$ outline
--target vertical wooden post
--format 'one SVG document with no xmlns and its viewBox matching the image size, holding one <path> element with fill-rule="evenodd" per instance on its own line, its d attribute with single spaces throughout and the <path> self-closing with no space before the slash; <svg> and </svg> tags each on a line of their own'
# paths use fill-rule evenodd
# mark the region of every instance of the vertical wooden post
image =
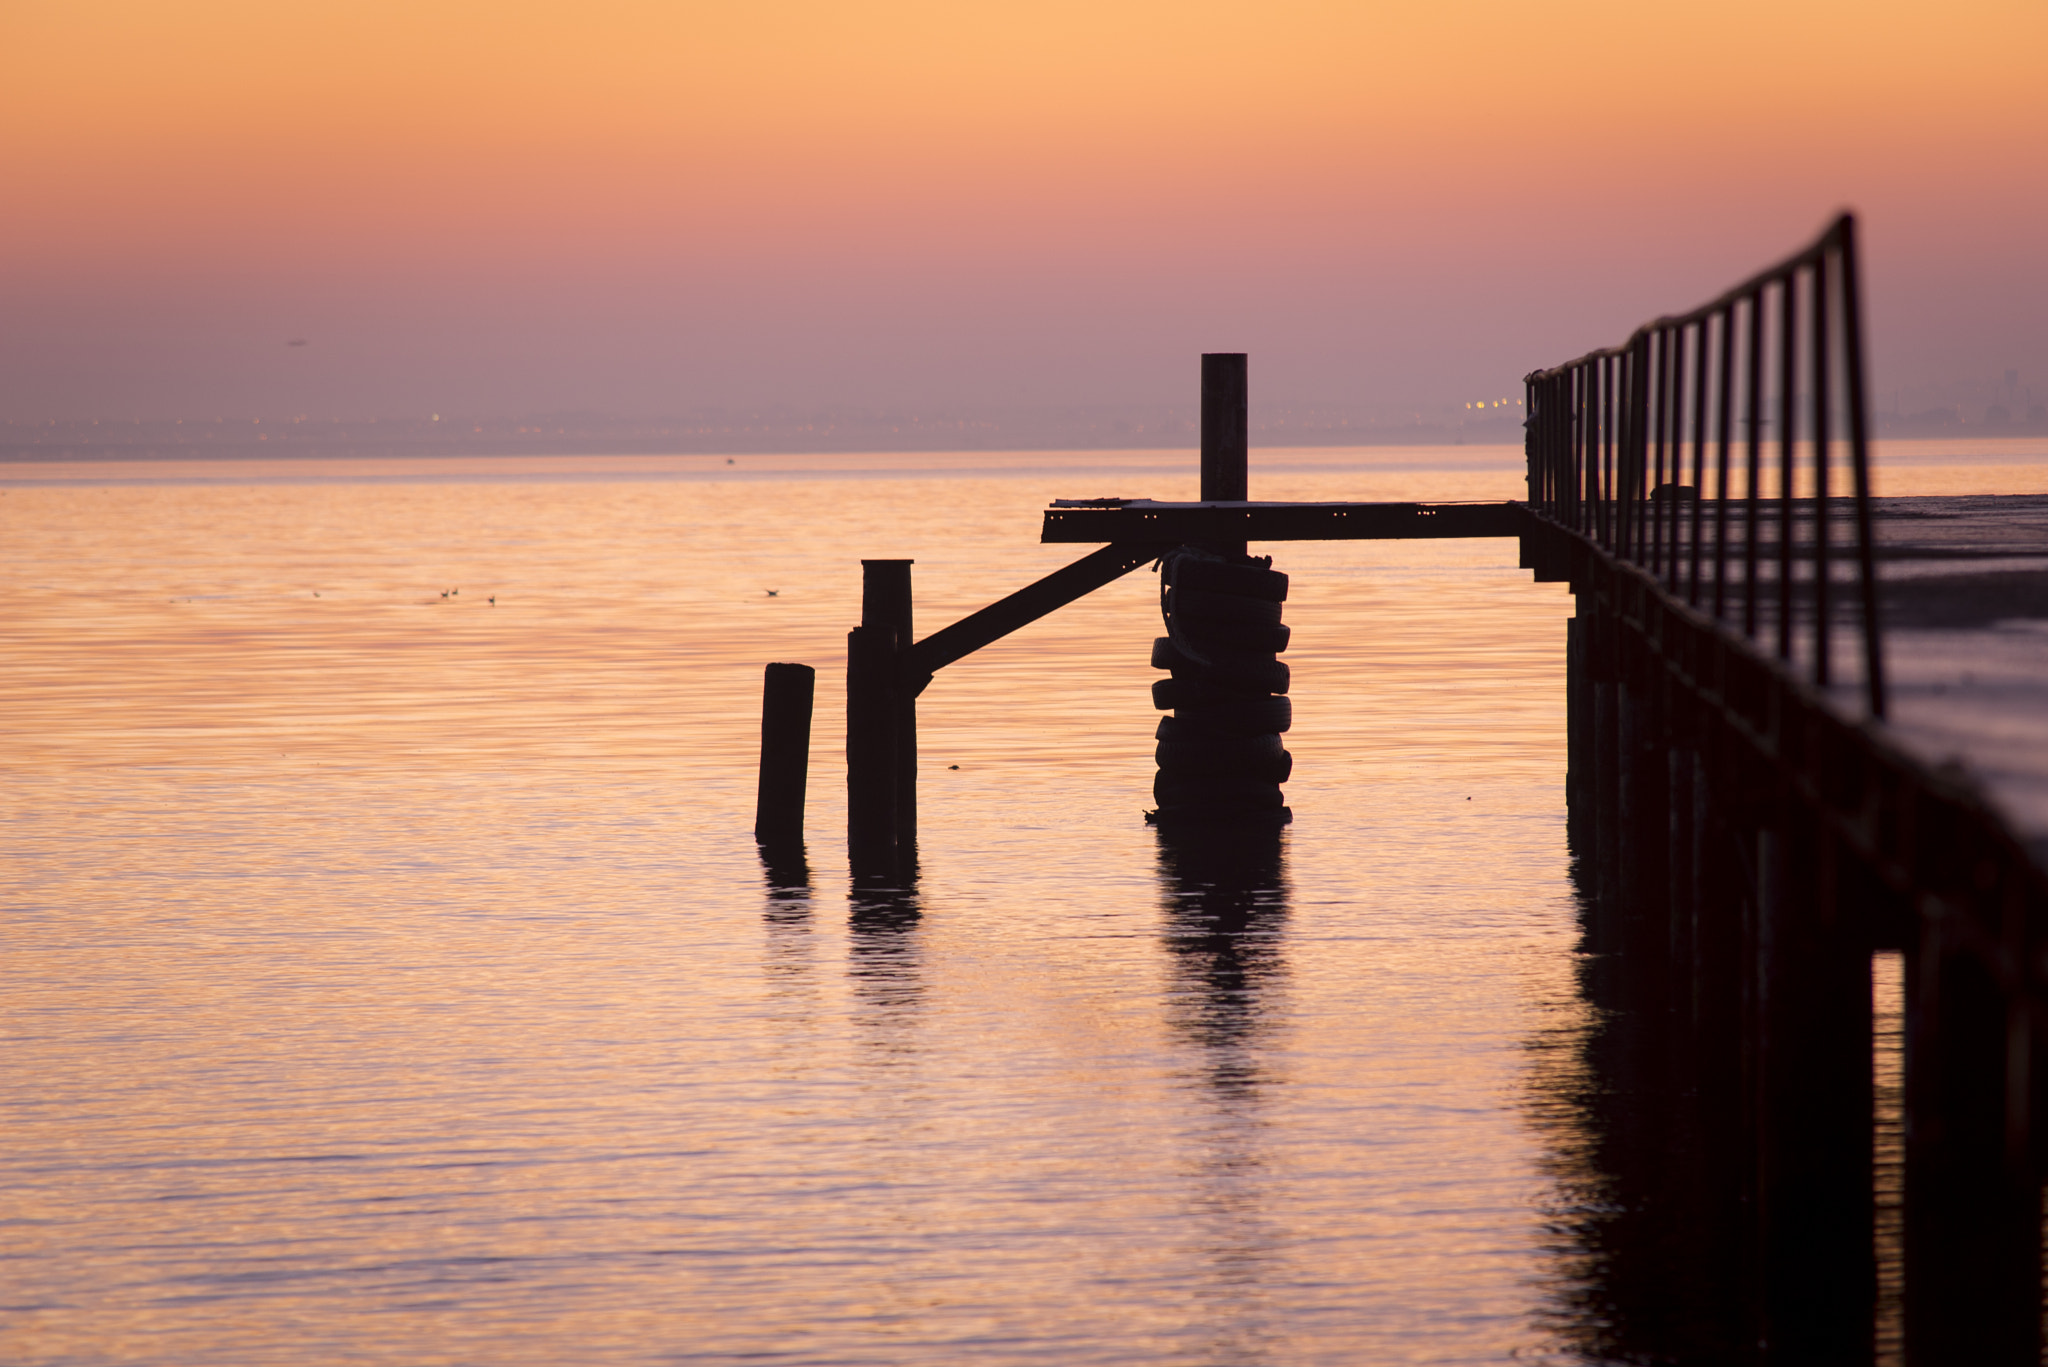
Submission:
<svg viewBox="0 0 2048 1367">
<path fill-rule="evenodd" d="M 863 559 L 862 626 L 892 629 L 898 652 L 914 643 L 911 566 L 915 563 L 909 559 Z M 898 690 L 895 697 L 895 775 L 897 841 L 906 847 L 915 841 L 917 822 L 916 780 L 917 748 L 915 697 L 906 690 Z"/>
<path fill-rule="evenodd" d="M 1602 604 L 1594 619 L 1591 658 L 1594 698 L 1594 758 L 1596 887 L 1602 927 L 1609 927 L 1620 899 L 1619 870 L 1622 857 L 1620 791 L 1620 683 L 1616 666 L 1615 629 L 1610 605 Z"/>
<path fill-rule="evenodd" d="M 1692 699 L 1674 694 L 1668 704 L 1667 734 L 1671 748 L 1667 751 L 1668 783 L 1666 810 L 1668 814 L 1666 864 L 1668 883 L 1666 895 L 1670 933 L 1670 956 L 1674 968 L 1673 987 L 1681 990 L 1680 1008 L 1689 1025 L 1692 1012 L 1690 966 L 1694 960 L 1696 941 L 1696 908 L 1693 901 L 1694 879 L 1693 856 L 1696 753 L 1691 747 L 1693 726 Z"/>
<path fill-rule="evenodd" d="M 847 759 L 849 860 L 856 879 L 893 878 L 898 870 L 898 753 L 894 678 L 897 652 L 894 628 L 885 626 L 860 626 L 849 632 L 847 664 Z"/>
<path fill-rule="evenodd" d="M 1211 353 L 1201 357 L 1201 418 L 1200 497 L 1202 501 L 1245 501 L 1248 497 L 1248 382 L 1247 355 L 1240 353 Z M 1248 551 L 1246 541 L 1234 540 L 1211 543 L 1207 548 L 1225 554 L 1244 555 Z"/>
<path fill-rule="evenodd" d="M 1860 1364 L 1872 1361 L 1875 1305 L 1871 971 L 1867 936 L 1835 895 L 1834 852 L 1820 823 L 1791 796 L 1780 779 L 1774 822 L 1758 840 L 1758 1078 L 1761 1239 L 1766 1333 L 1775 1362 Z"/>
<path fill-rule="evenodd" d="M 1905 1257 L 1907 1361 L 1915 1367 L 1943 1364 L 2035 1364 L 2041 1353 L 2041 1191 L 2023 1148 L 2010 1142 L 2011 1106 L 2026 1102 L 2012 1087 L 2013 1050 L 2025 1042 L 2013 1029 L 2003 985 L 1979 956 L 1945 932 L 1945 921 L 1967 914 L 1957 905 L 1940 917 L 1921 914 L 1918 942 L 1908 945 L 1906 965 L 1906 1158 Z"/>
<path fill-rule="evenodd" d="M 769 663 L 765 670 L 755 837 L 760 844 L 782 847 L 802 845 L 808 759 L 814 697 L 815 669 L 805 664 Z"/>
</svg>

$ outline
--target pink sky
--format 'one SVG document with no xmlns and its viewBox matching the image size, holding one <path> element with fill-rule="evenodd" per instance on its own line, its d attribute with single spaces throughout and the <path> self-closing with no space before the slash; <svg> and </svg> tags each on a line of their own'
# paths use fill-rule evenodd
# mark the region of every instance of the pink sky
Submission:
<svg viewBox="0 0 2048 1367">
<path fill-rule="evenodd" d="M 1618 339 L 1650 315 L 1691 305 L 1803 242 L 1843 205 L 1863 213 L 1878 404 L 1971 400 L 2012 369 L 2048 403 L 2048 9 L 2035 0 L 1970 0 L 1936 10 L 1903 4 L 1329 3 L 748 4 L 1 4 L 0 418 L 599 411 L 662 415 L 717 404 L 965 406 L 1184 402 L 1201 350 L 1252 351 L 1257 398 L 1404 408 L 1511 394 L 1524 371 Z"/>
</svg>

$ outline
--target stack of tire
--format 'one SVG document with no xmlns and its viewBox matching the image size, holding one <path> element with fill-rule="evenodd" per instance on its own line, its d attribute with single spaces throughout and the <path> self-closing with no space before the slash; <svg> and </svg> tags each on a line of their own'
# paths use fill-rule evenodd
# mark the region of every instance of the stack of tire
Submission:
<svg viewBox="0 0 2048 1367">
<path fill-rule="evenodd" d="M 1155 640 L 1151 664 L 1172 674 L 1152 686 L 1155 706 L 1174 715 L 1162 718 L 1157 732 L 1156 821 L 1161 826 L 1279 827 L 1292 820 L 1280 787 L 1291 774 L 1292 758 L 1279 739 L 1292 725 L 1288 666 L 1276 657 L 1288 646 L 1289 628 L 1280 622 L 1289 577 L 1271 569 L 1271 557 L 1228 556 L 1185 547 L 1166 556 L 1161 565 L 1162 610 L 1168 634 Z"/>
</svg>

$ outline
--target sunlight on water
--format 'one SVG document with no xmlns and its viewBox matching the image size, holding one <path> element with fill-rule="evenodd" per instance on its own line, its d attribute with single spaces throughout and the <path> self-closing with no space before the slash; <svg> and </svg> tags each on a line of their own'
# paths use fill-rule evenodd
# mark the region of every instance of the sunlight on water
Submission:
<svg viewBox="0 0 2048 1367">
<path fill-rule="evenodd" d="M 1293 576 L 1295 815 L 1278 860 L 1239 890 L 1163 853 L 1148 827 L 1156 580 L 1144 569 L 944 672 L 921 700 L 921 882 L 909 896 L 850 898 L 843 851 L 842 664 L 864 556 L 914 556 L 922 634 L 1077 556 L 1034 539 L 1050 497 L 1193 494 L 1184 454 L 1019 457 L 750 458 L 750 468 L 615 469 L 599 480 L 520 463 L 396 479 L 313 463 L 8 486 L 0 718 L 7 749 L 5 1220 L 0 1358 L 10 1363 L 645 1362 L 1471 1363 L 1567 1356 L 1544 1328 L 1559 1269 L 1544 1222 L 1553 1166 L 1525 1112 L 1540 1050 L 1582 1028 L 1562 811 L 1565 586 L 1532 583 L 1511 541 L 1266 546 Z M 750 838 L 761 665 L 774 659 L 820 668 L 806 869 L 766 877 Z M 1301 452 L 1254 467 L 1261 498 L 1513 497 L 1513 451 L 1393 459 Z"/>
</svg>

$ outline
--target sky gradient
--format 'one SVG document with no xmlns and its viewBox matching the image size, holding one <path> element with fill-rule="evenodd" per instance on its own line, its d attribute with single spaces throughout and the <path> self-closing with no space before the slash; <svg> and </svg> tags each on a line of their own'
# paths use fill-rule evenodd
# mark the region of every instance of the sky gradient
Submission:
<svg viewBox="0 0 2048 1367">
<path fill-rule="evenodd" d="M 1255 399 L 1420 408 L 1512 393 L 1523 372 L 1614 341 L 1650 315 L 1692 305 L 1808 239 L 1838 207 L 1863 213 L 1877 406 L 1978 402 L 2009 369 L 2048 402 L 2048 7 L 2035 0 L 1909 4 L 1333 3 L 732 4 L 142 4 L 0 0 L 0 419 L 556 412 L 677 413 L 718 405 L 999 405 L 1191 402 L 1197 352 L 1252 351 Z"/>
</svg>

